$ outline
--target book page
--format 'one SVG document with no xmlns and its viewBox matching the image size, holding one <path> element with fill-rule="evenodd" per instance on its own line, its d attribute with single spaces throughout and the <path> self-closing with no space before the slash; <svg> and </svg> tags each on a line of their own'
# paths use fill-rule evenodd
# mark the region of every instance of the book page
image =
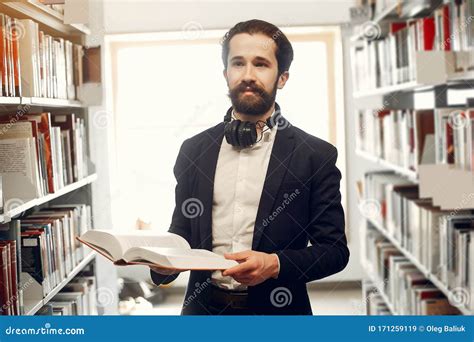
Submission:
<svg viewBox="0 0 474 342">
<path fill-rule="evenodd" d="M 130 249 L 124 253 L 123 259 L 128 262 L 134 262 L 148 264 L 152 264 L 164 268 L 187 270 L 222 270 L 230 268 L 239 264 L 234 260 L 229 260 L 217 254 L 207 250 L 201 249 L 158 248 L 154 247 L 136 247 Z"/>
<path fill-rule="evenodd" d="M 118 233 L 111 230 L 89 230 L 81 236 L 81 239 L 91 245 L 97 246 L 104 250 L 106 250 L 115 261 L 121 259 L 124 252 L 133 247 L 162 247 L 171 248 L 190 249 L 189 245 L 185 239 L 178 235 L 170 233 L 159 233 L 152 231 L 139 231 L 139 230 L 128 233 Z"/>
</svg>

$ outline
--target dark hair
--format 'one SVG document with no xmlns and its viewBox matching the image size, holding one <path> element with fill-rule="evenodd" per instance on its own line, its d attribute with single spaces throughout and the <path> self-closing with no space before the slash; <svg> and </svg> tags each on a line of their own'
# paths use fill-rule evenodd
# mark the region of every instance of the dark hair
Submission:
<svg viewBox="0 0 474 342">
<path fill-rule="evenodd" d="M 238 23 L 225 34 L 222 40 L 222 58 L 225 68 L 227 68 L 227 60 L 229 52 L 229 45 L 230 41 L 235 35 L 243 33 L 253 34 L 260 33 L 266 35 L 275 42 L 277 48 L 275 53 L 278 64 L 278 74 L 280 75 L 284 72 L 289 70 L 291 64 L 293 59 L 293 51 L 292 46 L 288 39 L 278 27 L 265 21 L 256 19 Z"/>
</svg>

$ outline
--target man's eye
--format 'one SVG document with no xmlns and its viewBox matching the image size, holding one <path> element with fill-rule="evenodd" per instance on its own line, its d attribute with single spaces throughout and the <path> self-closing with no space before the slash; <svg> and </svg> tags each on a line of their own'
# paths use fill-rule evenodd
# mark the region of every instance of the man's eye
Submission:
<svg viewBox="0 0 474 342">
<path fill-rule="evenodd" d="M 236 66 L 241 66 L 244 64 L 241 62 L 234 62 L 233 65 Z"/>
<path fill-rule="evenodd" d="M 257 63 L 256 66 L 259 67 L 266 67 L 266 64 L 264 63 Z"/>
</svg>

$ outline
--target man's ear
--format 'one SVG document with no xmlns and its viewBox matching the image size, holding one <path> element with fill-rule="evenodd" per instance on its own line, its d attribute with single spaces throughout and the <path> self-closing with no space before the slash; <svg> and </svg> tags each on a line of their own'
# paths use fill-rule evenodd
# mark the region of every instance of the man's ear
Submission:
<svg viewBox="0 0 474 342">
<path fill-rule="evenodd" d="M 277 85 L 278 89 L 283 89 L 283 88 L 288 80 L 289 78 L 289 73 L 287 70 L 280 75 L 278 79 L 278 83 Z"/>
</svg>

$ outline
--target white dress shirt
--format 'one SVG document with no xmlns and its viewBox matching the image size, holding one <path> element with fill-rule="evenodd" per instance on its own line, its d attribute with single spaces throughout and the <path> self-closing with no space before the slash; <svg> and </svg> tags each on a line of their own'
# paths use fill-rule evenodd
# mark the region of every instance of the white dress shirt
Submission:
<svg viewBox="0 0 474 342">
<path fill-rule="evenodd" d="M 220 255 L 227 253 L 233 253 L 252 249 L 253 234 L 256 217 L 271 154 L 275 137 L 278 130 L 276 125 L 271 129 L 266 129 L 261 140 L 250 147 L 240 148 L 228 144 L 224 136 L 219 152 L 215 176 L 212 209 L 212 251 Z M 228 275 L 224 277 L 220 271 L 213 271 L 212 276 L 212 282 L 222 288 L 236 290 L 244 290 L 248 287 L 241 284 Z"/>
</svg>

